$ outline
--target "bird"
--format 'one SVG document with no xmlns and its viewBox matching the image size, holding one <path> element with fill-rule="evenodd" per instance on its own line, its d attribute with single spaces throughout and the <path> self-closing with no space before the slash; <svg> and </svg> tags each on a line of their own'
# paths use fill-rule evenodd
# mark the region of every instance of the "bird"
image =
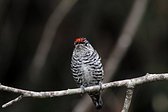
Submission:
<svg viewBox="0 0 168 112">
<path fill-rule="evenodd" d="M 84 92 L 84 88 L 87 87 L 91 86 L 100 85 L 100 89 L 101 89 L 104 76 L 104 72 L 103 67 L 100 56 L 99 55 L 95 49 L 92 46 L 86 38 L 82 37 L 77 37 L 74 42 L 74 48 L 71 59 L 71 67 L 72 75 L 74 79 L 77 84 L 78 87 L 82 88 L 83 93 Z M 103 105 L 103 103 L 101 95 L 101 91 L 102 90 L 90 93 L 87 94 L 91 97 L 91 98 L 93 102 L 94 106 L 95 104 L 96 109 L 101 109 Z"/>
</svg>

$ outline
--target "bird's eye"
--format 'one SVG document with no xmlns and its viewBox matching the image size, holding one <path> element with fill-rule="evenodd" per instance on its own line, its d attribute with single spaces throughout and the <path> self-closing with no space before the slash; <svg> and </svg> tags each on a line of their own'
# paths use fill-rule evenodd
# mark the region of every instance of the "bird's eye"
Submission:
<svg viewBox="0 0 168 112">
<path fill-rule="evenodd" d="M 74 42 L 74 45 L 77 45 L 77 42 Z"/>
<path fill-rule="evenodd" d="M 86 46 L 88 46 L 88 43 L 83 44 Z"/>
</svg>

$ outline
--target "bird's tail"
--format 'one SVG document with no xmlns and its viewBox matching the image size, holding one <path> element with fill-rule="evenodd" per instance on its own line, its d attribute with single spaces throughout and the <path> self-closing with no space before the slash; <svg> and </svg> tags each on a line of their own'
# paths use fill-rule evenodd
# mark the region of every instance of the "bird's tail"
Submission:
<svg viewBox="0 0 168 112">
<path fill-rule="evenodd" d="M 96 109 L 101 109 L 103 105 L 103 102 L 101 97 L 100 92 L 96 92 L 98 93 L 93 93 L 89 94 L 93 102 L 96 107 Z"/>
</svg>

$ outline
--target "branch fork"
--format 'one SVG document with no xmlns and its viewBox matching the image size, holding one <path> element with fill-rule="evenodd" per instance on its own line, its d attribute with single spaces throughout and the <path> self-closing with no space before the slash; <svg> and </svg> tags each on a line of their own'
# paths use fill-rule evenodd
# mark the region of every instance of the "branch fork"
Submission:
<svg viewBox="0 0 168 112">
<path fill-rule="evenodd" d="M 135 78 L 123 80 L 106 83 L 102 84 L 102 85 L 101 89 L 103 90 L 109 88 L 116 87 L 120 87 L 122 86 L 127 87 L 126 95 L 123 108 L 121 112 L 128 112 L 131 102 L 133 94 L 133 89 L 134 91 L 135 86 L 146 83 L 151 82 L 164 80 L 168 80 L 168 73 L 156 74 L 150 74 L 148 73 L 144 76 L 143 76 Z M 45 98 L 58 97 L 67 95 L 80 94 L 82 93 L 82 89 L 80 88 L 70 89 L 57 91 L 53 91 L 39 92 L 32 91 L 21 89 L 11 87 L 0 84 L 0 91 L 9 91 L 7 92 L 17 93 L 21 95 L 16 98 L 3 105 L 2 104 L 2 108 L 5 108 L 10 105 L 19 101 L 24 97 L 41 98 Z M 85 91 L 86 93 L 89 92 L 99 91 L 100 90 L 100 86 L 98 84 L 97 86 L 93 86 L 85 88 Z"/>
</svg>

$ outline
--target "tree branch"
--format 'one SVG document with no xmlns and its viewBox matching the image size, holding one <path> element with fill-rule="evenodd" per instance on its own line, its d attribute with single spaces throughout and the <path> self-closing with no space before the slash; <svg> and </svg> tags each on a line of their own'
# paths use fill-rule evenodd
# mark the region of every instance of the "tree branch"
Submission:
<svg viewBox="0 0 168 112">
<path fill-rule="evenodd" d="M 59 91 L 55 91 L 39 92 L 32 91 L 21 89 L 15 88 L 7 86 L 0 84 L 0 91 L 6 91 L 16 93 L 23 95 L 23 97 L 41 98 L 47 98 L 63 96 L 67 95 L 80 94 L 83 92 L 81 88 L 71 89 L 63 90 Z M 163 80 L 168 80 L 168 73 L 164 73 L 160 74 L 147 74 L 144 76 L 136 78 L 129 79 L 118 81 L 111 82 L 102 84 L 102 89 L 106 89 L 112 87 L 119 87 L 124 86 L 130 88 L 130 87 L 132 88 L 136 86 L 144 83 L 156 81 Z M 90 92 L 99 91 L 100 87 L 98 86 L 93 86 L 85 88 L 85 92 Z M 129 100 L 127 104 L 129 109 L 129 107 L 131 100 L 132 94 L 130 97 L 130 93 L 134 93 L 129 91 L 131 90 L 128 89 L 126 97 L 125 102 L 125 103 L 127 102 L 126 100 Z M 14 102 L 21 100 L 18 98 L 19 100 L 13 101 Z"/>
<path fill-rule="evenodd" d="M 134 87 L 130 87 L 132 88 L 128 88 L 126 92 L 126 95 L 123 108 L 121 112 L 128 112 L 131 102 L 133 94 Z"/>
<path fill-rule="evenodd" d="M 20 101 L 23 97 L 23 95 L 21 95 L 16 98 L 2 105 L 2 108 L 5 108 L 11 105 L 16 102 Z"/>
</svg>

